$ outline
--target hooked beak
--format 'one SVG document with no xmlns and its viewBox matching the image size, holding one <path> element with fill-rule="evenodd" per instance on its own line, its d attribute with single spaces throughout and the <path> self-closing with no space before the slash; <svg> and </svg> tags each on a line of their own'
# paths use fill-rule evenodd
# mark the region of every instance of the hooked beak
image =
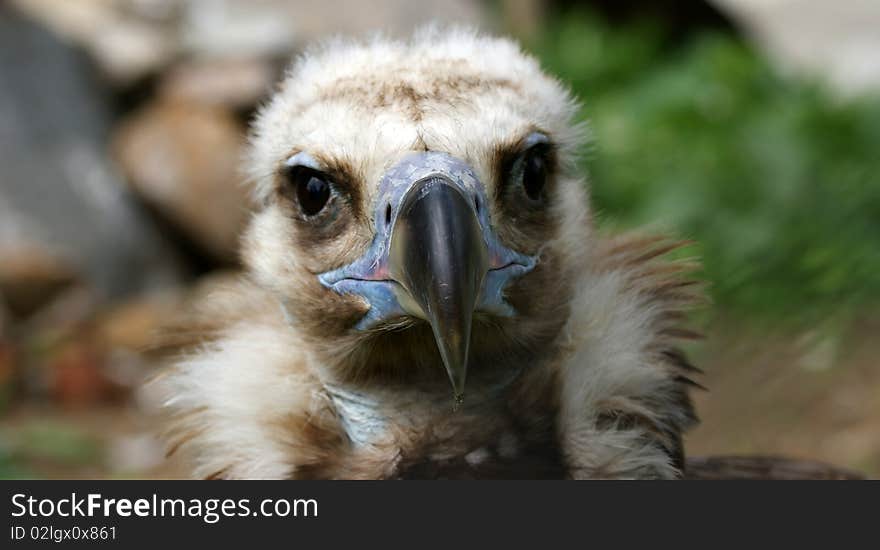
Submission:
<svg viewBox="0 0 880 550">
<path fill-rule="evenodd" d="M 403 198 L 398 216 L 392 230 L 388 266 L 389 274 L 399 285 L 396 292 L 400 305 L 408 314 L 428 320 L 431 327 L 441 356 L 454 390 L 456 404 L 461 403 L 466 379 L 473 313 L 478 301 L 482 284 L 489 267 L 487 247 L 472 202 L 447 178 L 441 175 L 433 175 L 416 182 Z"/>
<path fill-rule="evenodd" d="M 381 176 L 376 196 L 374 217 L 375 233 L 369 248 L 351 263 L 318 275 L 320 283 L 338 293 L 358 295 L 370 304 L 370 308 L 354 329 L 367 331 L 386 322 L 405 316 L 419 317 L 430 324 L 442 359 L 452 384 L 457 405 L 461 401 L 466 380 L 473 314 L 477 311 L 500 317 L 512 317 L 517 313 L 505 298 L 505 290 L 511 281 L 533 269 L 538 258 L 515 251 L 503 245 L 492 227 L 489 210 L 486 190 L 473 170 L 466 162 L 445 153 L 428 151 L 407 156 Z"/>
</svg>

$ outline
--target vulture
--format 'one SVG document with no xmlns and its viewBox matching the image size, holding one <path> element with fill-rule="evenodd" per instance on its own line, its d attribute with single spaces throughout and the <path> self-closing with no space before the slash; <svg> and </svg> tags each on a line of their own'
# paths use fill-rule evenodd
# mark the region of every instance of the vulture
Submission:
<svg viewBox="0 0 880 550">
<path fill-rule="evenodd" d="M 406 39 L 332 40 L 301 55 L 255 118 L 245 164 L 257 206 L 241 241 L 242 277 L 209 293 L 174 333 L 192 336 L 196 344 L 177 356 L 160 379 L 167 418 L 164 431 L 170 451 L 185 454 L 195 477 L 316 479 L 485 478 L 678 478 L 684 475 L 683 433 L 697 422 L 689 394 L 695 370 L 679 347 L 695 334 L 685 327 L 688 309 L 702 301 L 701 286 L 688 278 L 697 262 L 666 256 L 682 243 L 641 233 L 614 235 L 597 232 L 585 177 L 576 161 L 587 134 L 577 120 L 579 106 L 571 92 L 512 41 L 462 29 L 427 28 Z"/>
</svg>

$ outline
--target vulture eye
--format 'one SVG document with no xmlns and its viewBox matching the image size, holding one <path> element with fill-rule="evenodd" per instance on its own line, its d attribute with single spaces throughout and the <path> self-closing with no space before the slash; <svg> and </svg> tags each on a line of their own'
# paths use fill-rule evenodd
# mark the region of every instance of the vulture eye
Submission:
<svg viewBox="0 0 880 550">
<path fill-rule="evenodd" d="M 539 200 L 546 181 L 546 165 L 544 151 L 533 149 L 527 152 L 524 159 L 522 181 L 524 189 L 528 197 L 533 200 Z"/>
<path fill-rule="evenodd" d="M 306 216 L 313 216 L 321 212 L 331 197 L 331 186 L 326 176 L 320 172 L 301 166 L 297 166 L 290 169 L 287 174 L 289 184 L 294 188 L 297 200 L 302 211 Z"/>
</svg>

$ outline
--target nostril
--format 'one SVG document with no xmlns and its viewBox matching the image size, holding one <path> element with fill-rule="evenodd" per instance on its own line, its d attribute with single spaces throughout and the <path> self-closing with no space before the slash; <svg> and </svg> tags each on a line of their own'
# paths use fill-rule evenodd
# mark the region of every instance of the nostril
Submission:
<svg viewBox="0 0 880 550">
<path fill-rule="evenodd" d="M 386 207 L 385 212 L 385 223 L 386 225 L 390 225 L 392 213 L 392 208 L 390 204 L 389 203 Z"/>
<path fill-rule="evenodd" d="M 478 214 L 480 214 L 481 205 L 478 197 L 475 197 L 474 199 L 474 203 L 477 215 Z"/>
</svg>

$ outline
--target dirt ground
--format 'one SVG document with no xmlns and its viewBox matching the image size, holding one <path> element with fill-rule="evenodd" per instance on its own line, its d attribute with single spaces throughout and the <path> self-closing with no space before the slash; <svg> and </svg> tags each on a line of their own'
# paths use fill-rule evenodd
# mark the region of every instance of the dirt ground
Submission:
<svg viewBox="0 0 880 550">
<path fill-rule="evenodd" d="M 857 328 L 842 337 L 818 334 L 785 337 L 716 329 L 704 346 L 695 355 L 706 371 L 702 381 L 710 390 L 695 395 L 702 423 L 687 439 L 688 452 L 693 455 L 732 453 L 763 454 L 771 453 L 825 461 L 864 472 L 873 478 L 880 477 L 880 343 L 880 318 L 859 321 Z"/>
<path fill-rule="evenodd" d="M 710 389 L 695 395 L 702 424 L 686 438 L 688 450 L 691 455 L 740 454 L 779 454 L 792 457 L 816 459 L 859 470 L 876 479 L 880 475 L 880 347 L 880 319 L 859 322 L 859 328 L 843 338 L 817 334 L 794 337 L 768 336 L 766 331 L 743 332 L 735 326 L 717 327 L 691 353 L 705 373 L 699 381 Z M 4 477 L 84 478 L 173 478 L 185 476 L 185 470 L 177 459 L 166 460 L 154 433 L 154 427 L 137 403 L 65 410 L 36 406 L 18 406 L 0 420 L 0 443 L 12 449 L 12 466 L 6 466 Z"/>
</svg>

